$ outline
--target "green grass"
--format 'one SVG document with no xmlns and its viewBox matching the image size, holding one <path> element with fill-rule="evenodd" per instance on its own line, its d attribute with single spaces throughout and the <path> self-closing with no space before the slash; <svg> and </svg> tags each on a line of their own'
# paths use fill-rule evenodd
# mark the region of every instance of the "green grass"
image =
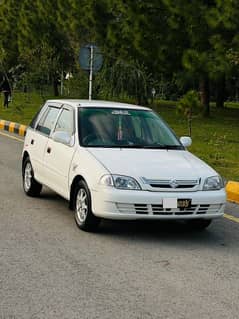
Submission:
<svg viewBox="0 0 239 319">
<path fill-rule="evenodd" d="M 210 118 L 206 118 L 200 117 L 193 119 L 192 126 L 192 134 L 193 144 L 188 150 L 205 161 L 228 180 L 239 180 L 239 108 L 226 108 L 222 110 L 219 110 L 214 107 L 211 107 L 211 114 Z M 188 135 L 188 130 L 187 121 L 180 116 L 172 106 L 165 106 L 165 104 L 160 105 L 160 103 L 155 108 L 174 130 L 178 136 Z"/>
<path fill-rule="evenodd" d="M 4 109 L 3 106 L 3 96 L 1 97 L 0 112 L 0 119 L 8 120 L 19 123 L 28 125 L 30 122 L 33 116 L 44 102 L 47 99 L 51 97 L 42 97 L 38 94 L 34 93 L 15 93 L 13 97 L 12 102 L 10 102 L 9 107 L 8 109 Z"/>
<path fill-rule="evenodd" d="M 229 180 L 239 180 L 239 104 L 233 103 L 226 103 L 226 108 L 222 110 L 216 109 L 212 103 L 211 109 L 211 118 L 206 118 L 198 117 L 193 120 L 192 127 L 192 135 L 193 143 L 189 150 L 197 156 L 204 160 L 223 176 Z M 46 99 L 53 98 L 48 96 L 42 97 L 34 93 L 29 94 L 17 93 L 9 106 L 8 110 L 3 109 L 3 99 L 1 100 L 0 111 L 0 119 L 4 119 L 28 125 L 33 116 Z M 156 100 L 153 107 L 165 119 L 174 130 L 178 136 L 188 135 L 187 121 L 180 116 L 176 111 L 176 102 Z"/>
</svg>

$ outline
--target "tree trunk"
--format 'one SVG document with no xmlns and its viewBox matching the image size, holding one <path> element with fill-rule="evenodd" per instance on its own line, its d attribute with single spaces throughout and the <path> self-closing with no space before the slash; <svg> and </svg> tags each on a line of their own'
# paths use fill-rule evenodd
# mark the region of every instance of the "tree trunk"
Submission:
<svg viewBox="0 0 239 319">
<path fill-rule="evenodd" d="M 53 86 L 54 96 L 59 96 L 58 81 L 58 80 L 56 77 L 53 81 Z"/>
<path fill-rule="evenodd" d="M 218 108 L 222 108 L 224 107 L 225 97 L 225 74 L 222 74 L 218 79 L 216 83 L 217 84 L 216 99 L 216 107 Z"/>
<path fill-rule="evenodd" d="M 200 81 L 200 88 L 199 86 L 200 92 L 200 97 L 201 103 L 204 109 L 203 114 L 205 117 L 209 117 L 210 115 L 210 104 L 209 106 L 210 100 L 210 95 L 209 80 L 207 76 L 204 76 Z"/>
<path fill-rule="evenodd" d="M 147 106 L 149 105 L 148 100 L 146 96 L 141 94 L 137 94 L 136 104 L 139 105 Z"/>
<path fill-rule="evenodd" d="M 189 132 L 189 136 L 192 137 L 192 107 L 190 107 L 188 119 L 188 124 Z"/>
</svg>

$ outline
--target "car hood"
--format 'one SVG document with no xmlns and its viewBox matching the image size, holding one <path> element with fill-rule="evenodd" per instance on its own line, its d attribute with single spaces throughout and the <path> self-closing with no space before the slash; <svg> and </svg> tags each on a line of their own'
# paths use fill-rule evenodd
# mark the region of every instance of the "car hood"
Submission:
<svg viewBox="0 0 239 319">
<path fill-rule="evenodd" d="M 88 151 L 112 174 L 116 174 L 130 176 L 137 178 L 143 177 L 149 179 L 181 179 L 204 178 L 218 174 L 214 170 L 205 163 L 189 152 L 184 150 L 161 150 L 139 149 L 113 149 L 105 148 L 106 149 L 99 148 L 88 148 Z"/>
</svg>

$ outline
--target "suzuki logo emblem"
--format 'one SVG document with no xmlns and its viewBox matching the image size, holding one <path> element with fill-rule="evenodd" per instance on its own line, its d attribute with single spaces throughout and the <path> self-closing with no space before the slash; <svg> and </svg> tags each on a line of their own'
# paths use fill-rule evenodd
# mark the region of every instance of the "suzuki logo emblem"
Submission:
<svg viewBox="0 0 239 319">
<path fill-rule="evenodd" d="M 174 179 L 170 181 L 169 184 L 171 187 L 172 188 L 176 189 L 179 185 L 178 186 L 178 182 Z"/>
</svg>

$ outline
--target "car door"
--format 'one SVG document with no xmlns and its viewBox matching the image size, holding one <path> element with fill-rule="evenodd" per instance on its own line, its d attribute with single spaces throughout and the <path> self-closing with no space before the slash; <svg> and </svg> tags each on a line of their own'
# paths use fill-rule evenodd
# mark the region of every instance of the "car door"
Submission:
<svg viewBox="0 0 239 319">
<path fill-rule="evenodd" d="M 44 171 L 44 157 L 45 151 L 47 144 L 48 139 L 52 129 L 53 128 L 60 110 L 59 105 L 55 103 L 51 103 L 46 105 L 43 110 L 44 111 L 39 114 L 39 118 L 36 124 L 35 129 L 32 129 L 30 134 L 28 143 L 29 145 L 29 149 L 30 157 L 34 172 L 35 176 L 37 180 L 44 184 L 45 183 L 46 175 Z"/>
<path fill-rule="evenodd" d="M 75 143 L 75 134 L 74 115 L 74 111 L 71 106 L 63 105 L 61 112 L 59 116 L 51 137 L 48 140 L 46 150 L 45 148 L 44 161 L 45 168 L 48 178 L 48 186 L 67 199 L 69 196 L 69 172 L 74 153 L 76 148 Z M 71 138 L 69 143 L 67 144 L 57 141 L 55 141 L 53 137 L 55 132 L 67 132 Z"/>
</svg>

